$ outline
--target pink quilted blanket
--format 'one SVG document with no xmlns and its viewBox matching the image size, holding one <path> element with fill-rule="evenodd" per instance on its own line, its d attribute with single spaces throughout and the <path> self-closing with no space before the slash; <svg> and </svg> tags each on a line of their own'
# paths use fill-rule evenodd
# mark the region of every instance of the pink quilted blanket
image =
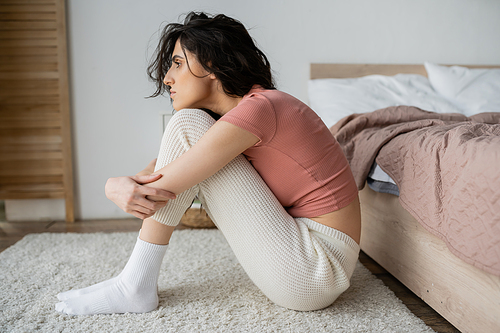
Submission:
<svg viewBox="0 0 500 333">
<path fill-rule="evenodd" d="M 424 111 L 414 107 L 400 106 L 387 108 L 366 114 L 354 114 L 343 119 L 330 129 L 342 147 L 350 163 L 359 189 L 363 188 L 370 169 L 374 161 L 396 182 L 400 191 L 399 203 L 429 231 L 445 241 L 451 252 L 463 260 L 487 272 L 500 276 L 500 113 L 486 113 L 475 115 L 469 118 L 459 114 L 440 114 Z"/>
</svg>

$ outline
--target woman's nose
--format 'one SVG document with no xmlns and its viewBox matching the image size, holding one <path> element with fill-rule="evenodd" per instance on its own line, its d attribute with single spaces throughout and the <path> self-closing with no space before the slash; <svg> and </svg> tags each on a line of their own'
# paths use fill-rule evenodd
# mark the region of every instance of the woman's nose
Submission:
<svg viewBox="0 0 500 333">
<path fill-rule="evenodd" d="M 163 80 L 163 82 L 165 85 L 169 85 L 170 86 L 173 82 L 171 81 L 173 81 L 171 77 L 171 75 L 169 75 L 169 72 L 171 71 L 168 71 L 165 76 Z"/>
</svg>

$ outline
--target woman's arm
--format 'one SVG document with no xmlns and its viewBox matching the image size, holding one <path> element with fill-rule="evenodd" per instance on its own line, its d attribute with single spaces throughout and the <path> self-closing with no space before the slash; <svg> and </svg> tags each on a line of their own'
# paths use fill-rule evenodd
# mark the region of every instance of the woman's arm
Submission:
<svg viewBox="0 0 500 333">
<path fill-rule="evenodd" d="M 136 176 L 151 175 L 154 171 L 157 159 L 155 158 L 149 163 L 147 167 L 138 173 L 137 172 Z"/>
<path fill-rule="evenodd" d="M 237 156 L 258 142 L 259 138 L 250 132 L 230 123 L 222 121 L 218 121 L 210 128 L 196 144 L 181 156 L 172 162 L 153 173 L 163 175 L 159 180 L 146 184 L 145 187 L 152 187 L 166 190 L 176 194 L 179 194 L 204 180 L 214 174 Z M 147 196 L 151 199 L 156 199 L 156 196 Z"/>
</svg>

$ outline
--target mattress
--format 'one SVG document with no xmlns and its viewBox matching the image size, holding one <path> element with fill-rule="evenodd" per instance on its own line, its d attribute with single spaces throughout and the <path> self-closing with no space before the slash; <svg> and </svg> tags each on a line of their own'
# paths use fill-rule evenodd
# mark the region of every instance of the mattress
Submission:
<svg viewBox="0 0 500 333">
<path fill-rule="evenodd" d="M 367 183 L 370 188 L 377 192 L 390 194 L 394 195 L 399 196 L 399 189 L 397 185 L 393 179 L 385 172 L 382 169 L 375 161 L 371 168 L 367 178 Z"/>
</svg>

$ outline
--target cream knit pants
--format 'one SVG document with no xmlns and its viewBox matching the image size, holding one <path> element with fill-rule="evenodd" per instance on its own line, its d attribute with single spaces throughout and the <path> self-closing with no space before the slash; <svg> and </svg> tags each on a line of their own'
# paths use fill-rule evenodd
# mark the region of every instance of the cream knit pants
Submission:
<svg viewBox="0 0 500 333">
<path fill-rule="evenodd" d="M 331 305 L 339 295 L 347 289 L 358 258 L 359 246 L 352 238 L 339 231 L 306 218 L 293 218 L 284 209 L 257 172 L 243 155 L 239 155 L 215 174 L 204 181 L 180 194 L 155 214 L 152 218 L 161 223 L 172 226 L 177 225 L 185 212 L 197 195 L 210 217 L 225 237 L 240 263 L 250 278 L 267 297 L 277 304 L 290 309 L 305 311 L 320 309 Z M 189 109 L 177 112 L 169 122 L 165 131 L 155 169 L 161 168 L 181 155 L 196 143 L 216 121 L 202 110 Z"/>
</svg>

